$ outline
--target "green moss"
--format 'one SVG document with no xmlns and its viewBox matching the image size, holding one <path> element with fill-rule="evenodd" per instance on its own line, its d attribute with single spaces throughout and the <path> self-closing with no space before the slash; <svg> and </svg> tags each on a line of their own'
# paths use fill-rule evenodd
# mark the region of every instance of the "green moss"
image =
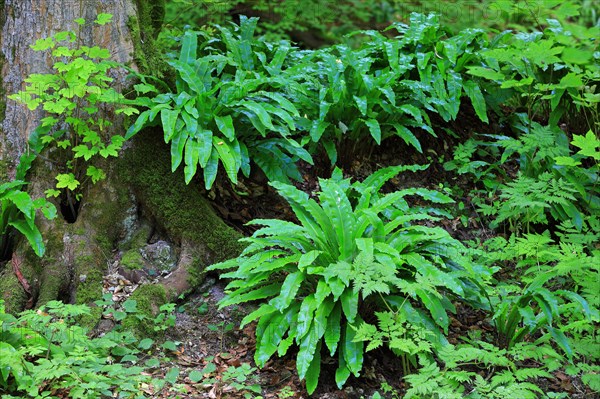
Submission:
<svg viewBox="0 0 600 399">
<path fill-rule="evenodd" d="M 0 299 L 5 300 L 6 311 L 12 314 L 16 314 L 24 309 L 27 301 L 27 297 L 14 273 L 12 271 L 8 263 L 4 270 L 0 271 Z"/>
<path fill-rule="evenodd" d="M 136 250 L 146 245 L 151 235 L 152 231 L 151 227 L 147 224 L 142 224 L 133 234 L 130 239 L 120 245 L 120 248 L 125 251 L 132 249 Z"/>
<path fill-rule="evenodd" d="M 166 230 L 171 237 L 189 241 L 199 246 L 204 246 L 209 252 L 211 260 L 217 262 L 237 256 L 245 246 L 237 241 L 242 236 L 225 224 L 215 213 L 208 202 L 194 185 L 186 185 L 180 168 L 175 174 L 170 172 L 170 154 L 167 147 L 162 144 L 162 133 L 158 131 L 147 130 L 138 134 L 134 142 L 134 148 L 123 155 L 122 166 L 123 172 L 147 211 L 151 212 L 151 216 Z"/>
<path fill-rule="evenodd" d="M 5 118 L 6 105 L 5 100 L 6 92 L 2 84 L 2 81 L 0 81 L 0 121 L 3 121 Z M 4 6 L 5 0 L 0 0 L 0 26 L 4 26 L 6 18 L 5 11 L 6 11 Z M 0 52 L 0 71 L 4 70 L 4 64 L 7 63 L 3 53 Z"/>
<path fill-rule="evenodd" d="M 73 262 L 75 266 L 73 281 L 76 285 L 76 303 L 93 306 L 94 301 L 101 299 L 104 274 L 106 270 L 106 256 L 111 253 L 122 232 L 121 222 L 126 216 L 129 199 L 128 189 L 118 181 L 118 175 L 116 180 L 112 178 L 110 186 L 95 185 L 91 187 L 87 198 L 93 198 L 88 205 L 85 223 L 81 225 L 75 224 L 69 227 L 72 231 L 72 235 L 79 243 L 74 249 Z M 92 314 L 84 317 L 79 321 L 87 327 L 93 327 L 101 317 L 101 309 L 92 306 Z M 105 171 L 109 169 L 108 165 L 104 167 Z M 91 223 L 92 229 L 88 228 Z"/>
<path fill-rule="evenodd" d="M 129 330 L 139 337 L 148 337 L 156 335 L 154 328 L 154 324 L 153 320 L 159 312 L 159 308 L 167 302 L 167 294 L 163 286 L 155 284 L 147 284 L 137 288 L 129 298 L 131 300 L 135 300 L 137 304 L 138 315 L 144 315 L 141 321 L 135 314 L 129 316 L 123 320 L 122 325 L 125 330 Z"/>
<path fill-rule="evenodd" d="M 128 21 L 127 25 L 131 33 L 134 46 L 134 52 L 133 57 L 136 64 L 142 73 L 151 74 L 159 78 L 163 76 L 168 67 L 162 56 L 162 53 L 155 42 L 162 27 L 164 16 L 165 0 L 158 0 L 150 2 L 143 0 L 136 0 L 137 10 L 137 17 L 130 17 Z"/>
<path fill-rule="evenodd" d="M 94 329 L 98 323 L 102 316 L 102 308 L 91 304 L 90 309 L 90 313 L 85 315 L 80 316 L 77 320 L 77 324 L 88 331 L 90 331 Z"/>
<path fill-rule="evenodd" d="M 138 270 L 143 268 L 144 264 L 143 259 L 138 249 L 130 249 L 124 253 L 121 259 L 120 263 L 125 269 L 130 270 Z"/>
<path fill-rule="evenodd" d="M 8 171 L 11 164 L 8 160 L 0 160 L 0 182 L 4 182 L 8 181 Z M 2 120 L 3 116 L 4 115 L 0 115 L 0 120 Z M 3 93 L 0 93 L 0 98 L 2 94 Z"/>
<path fill-rule="evenodd" d="M 151 34 L 152 38 L 156 39 L 161 31 L 165 14 L 165 0 L 156 0 L 149 2 L 146 0 L 136 0 L 136 4 L 138 13 L 137 14 L 141 24 L 144 28 L 144 32 Z"/>
<path fill-rule="evenodd" d="M 41 277 L 40 286 L 40 290 L 36 305 L 40 306 L 50 301 L 55 300 L 60 297 L 60 294 L 65 292 L 68 287 L 71 277 L 67 266 L 63 259 L 56 255 L 62 254 L 64 246 L 63 239 L 65 233 L 64 228 L 64 223 L 57 218 L 52 221 L 52 228 L 45 231 L 46 247 L 46 252 L 44 257 L 40 259 L 36 257 L 32 250 L 28 249 L 26 253 L 27 261 L 26 263 L 36 268 L 36 275 Z"/>
</svg>

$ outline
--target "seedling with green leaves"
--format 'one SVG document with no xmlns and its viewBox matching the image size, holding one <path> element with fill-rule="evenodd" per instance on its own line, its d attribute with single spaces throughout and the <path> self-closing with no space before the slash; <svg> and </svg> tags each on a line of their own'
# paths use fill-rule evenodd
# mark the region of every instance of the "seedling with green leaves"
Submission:
<svg viewBox="0 0 600 399">
<path fill-rule="evenodd" d="M 51 146 L 64 151 L 59 167 L 60 172 L 56 177 L 56 187 L 45 191 L 48 197 L 57 197 L 64 192 L 64 200 L 76 215 L 75 202 L 81 199 L 82 189 L 87 181 L 95 183 L 105 177 L 105 172 L 92 164 L 93 159 L 100 158 L 116 157 L 124 142 L 124 137 L 114 133 L 111 120 L 115 114 L 123 113 L 129 115 L 139 112 L 133 107 L 124 107 L 114 110 L 114 105 L 124 100 L 123 96 L 109 86 L 115 80 L 109 75 L 116 64 L 110 61 L 110 53 L 107 49 L 96 46 L 90 47 L 81 44 L 78 33 L 70 30 L 59 32 L 50 37 L 39 39 L 31 46 L 34 51 L 49 52 L 53 63 L 53 72 L 44 74 L 32 74 L 25 80 L 27 84 L 26 89 L 8 97 L 24 104 L 32 111 L 42 107 L 46 114 L 35 133 L 44 147 Z M 101 26 L 111 22 L 111 14 L 99 14 L 94 23 Z M 83 19 L 77 19 L 78 30 L 87 22 Z"/>
<path fill-rule="evenodd" d="M 37 310 L 26 311 L 17 317 L 5 313 L 4 303 L 0 299 L 0 389 L 6 398 L 20 397 L 41 398 L 52 397 L 57 392 L 62 392 L 74 398 L 98 398 L 118 396 L 124 398 L 143 398 L 142 384 L 162 387 L 165 383 L 150 377 L 142 367 L 134 365 L 138 361 L 139 349 L 147 350 L 153 342 L 144 341 L 140 342 L 129 332 L 111 331 L 101 337 L 91 338 L 87 335 L 88 331 L 77 325 L 77 318 L 90 313 L 90 309 L 85 305 L 67 305 L 53 300 Z"/>
</svg>

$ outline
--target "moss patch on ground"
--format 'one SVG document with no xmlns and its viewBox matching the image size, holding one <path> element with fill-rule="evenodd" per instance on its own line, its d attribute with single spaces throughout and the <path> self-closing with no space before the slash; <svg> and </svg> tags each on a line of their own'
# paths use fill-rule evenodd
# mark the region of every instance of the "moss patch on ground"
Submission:
<svg viewBox="0 0 600 399">
<path fill-rule="evenodd" d="M 128 270 L 141 270 L 144 266 L 144 261 L 138 249 L 132 249 L 125 252 L 121 258 L 120 263 L 122 267 Z"/>
<path fill-rule="evenodd" d="M 138 337 L 152 337 L 156 335 L 154 319 L 158 315 L 160 307 L 167 303 L 167 294 L 163 286 L 155 284 L 149 284 L 138 287 L 128 299 L 137 301 L 137 307 L 138 313 L 129 315 L 123 320 L 122 325 L 124 329 L 132 331 Z M 136 315 L 142 316 L 141 320 Z"/>
</svg>

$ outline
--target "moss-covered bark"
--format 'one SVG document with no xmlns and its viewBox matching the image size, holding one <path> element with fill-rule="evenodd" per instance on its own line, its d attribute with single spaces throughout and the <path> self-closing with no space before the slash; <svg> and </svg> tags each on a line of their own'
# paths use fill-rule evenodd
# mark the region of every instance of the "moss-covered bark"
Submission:
<svg viewBox="0 0 600 399">
<path fill-rule="evenodd" d="M 0 299 L 4 300 L 7 313 L 16 313 L 25 308 L 28 298 L 17 278 L 13 272 L 11 267 L 9 265 L 0 271 Z"/>
<path fill-rule="evenodd" d="M 195 186 L 185 184 L 181 169 L 175 173 L 171 173 L 171 165 L 169 149 L 162 143 L 162 132 L 148 130 L 136 135 L 134 148 L 125 155 L 120 163 L 123 176 L 132 187 L 144 209 L 155 222 L 166 231 L 172 239 L 178 239 L 180 243 L 185 240 L 198 247 L 198 254 L 202 256 L 199 261 L 205 264 L 224 260 L 238 255 L 244 247 L 238 241 L 242 236 L 225 224 L 216 214 L 208 202 Z"/>
<path fill-rule="evenodd" d="M 161 30 L 165 13 L 165 0 L 148 1 L 144 0 L 136 0 L 137 11 L 137 16 L 128 18 L 128 27 L 132 35 L 134 46 L 134 50 L 133 59 L 140 72 L 162 78 L 168 67 L 159 48 L 155 42 Z"/>
</svg>

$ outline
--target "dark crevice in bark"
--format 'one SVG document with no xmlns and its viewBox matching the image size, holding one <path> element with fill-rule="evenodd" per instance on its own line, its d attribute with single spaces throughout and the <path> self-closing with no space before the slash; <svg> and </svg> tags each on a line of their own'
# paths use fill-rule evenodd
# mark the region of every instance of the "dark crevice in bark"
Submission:
<svg viewBox="0 0 600 399">
<path fill-rule="evenodd" d="M 14 243 L 12 231 L 7 231 L 4 235 L 0 236 L 0 265 L 10 260 L 12 256 L 14 248 Z M 9 229 L 10 230 L 10 226 Z"/>
<path fill-rule="evenodd" d="M 76 200 L 68 191 L 61 200 L 60 205 L 60 211 L 63 218 L 66 222 L 71 224 L 76 222 L 79 213 L 79 209 L 82 202 Z"/>
</svg>

